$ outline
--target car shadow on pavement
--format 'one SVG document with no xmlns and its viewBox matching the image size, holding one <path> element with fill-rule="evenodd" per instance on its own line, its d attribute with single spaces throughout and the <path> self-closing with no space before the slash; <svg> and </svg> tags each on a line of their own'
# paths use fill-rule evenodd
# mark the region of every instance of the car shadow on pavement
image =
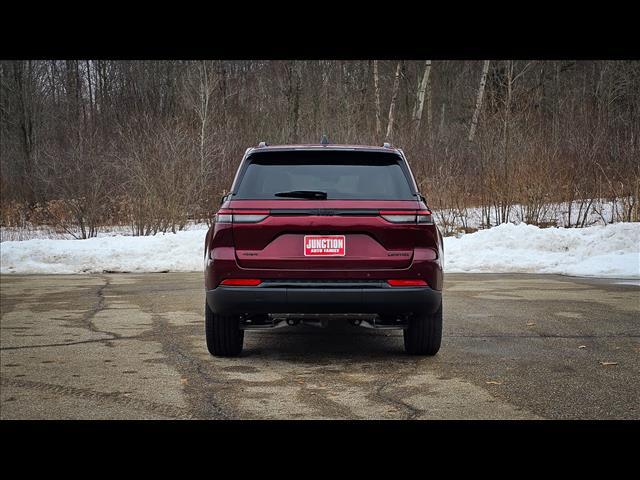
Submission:
<svg viewBox="0 0 640 480">
<path fill-rule="evenodd" d="M 418 357 L 411 357 L 404 352 L 402 330 L 377 330 L 354 326 L 342 321 L 334 321 L 324 328 L 305 326 L 285 327 L 269 331 L 245 333 L 245 345 L 241 358 L 261 358 L 300 363 L 327 364 L 340 360 L 357 361 L 369 361 L 381 359 L 388 361 L 405 361 L 409 362 Z"/>
</svg>

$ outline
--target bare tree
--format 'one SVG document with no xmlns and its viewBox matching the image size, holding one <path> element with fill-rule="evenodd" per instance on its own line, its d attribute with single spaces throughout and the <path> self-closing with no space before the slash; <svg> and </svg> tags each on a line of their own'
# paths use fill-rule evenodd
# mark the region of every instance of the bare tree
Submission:
<svg viewBox="0 0 640 480">
<path fill-rule="evenodd" d="M 398 62 L 397 65 L 393 85 L 391 101 L 389 110 L 388 119 L 387 129 L 385 137 L 386 140 L 390 140 L 393 133 L 395 114 L 396 104 L 398 96 L 399 90 L 400 78 L 400 74 L 402 62 Z"/>
<path fill-rule="evenodd" d="M 425 66 L 423 75 L 418 85 L 415 104 L 414 105 L 413 116 L 413 120 L 415 123 L 415 127 L 416 131 L 419 130 L 420 125 L 421 121 L 425 98 L 425 94 L 429 80 L 430 73 L 431 69 L 431 60 L 425 60 Z"/>
<path fill-rule="evenodd" d="M 640 218 L 638 153 L 640 149 L 640 63 L 631 61 L 534 61 L 482 62 L 479 86 L 475 61 L 440 61 L 435 69 L 428 61 L 236 61 L 132 61 L 84 60 L 0 61 L 0 220 L 6 224 L 27 226 L 52 220 L 79 236 L 90 236 L 105 225 L 130 224 L 137 235 L 177 230 L 188 221 L 210 221 L 221 194 L 229 187 L 244 149 L 259 142 L 316 142 L 324 132 L 336 143 L 377 143 L 383 137 L 404 149 L 431 203 L 452 227 L 472 228 L 466 217 L 478 208 L 484 227 L 515 218 L 545 226 L 558 217 L 562 226 L 581 227 L 593 222 L 636 221 Z M 437 129 L 432 128 L 430 105 L 434 105 Z M 428 135 L 417 134 L 426 122 Z"/>
<path fill-rule="evenodd" d="M 486 83 L 486 79 L 489 68 L 490 60 L 484 60 L 483 67 L 480 82 L 477 95 L 476 103 L 469 131 L 468 139 L 469 143 L 473 141 L 481 109 L 482 109 L 482 105 L 485 87 Z"/>
<path fill-rule="evenodd" d="M 376 128 L 375 132 L 376 134 L 376 138 L 380 138 L 382 130 L 381 121 L 381 114 L 380 95 L 379 82 L 378 61 L 374 59 L 373 66 L 374 83 L 375 99 L 375 108 Z"/>
</svg>

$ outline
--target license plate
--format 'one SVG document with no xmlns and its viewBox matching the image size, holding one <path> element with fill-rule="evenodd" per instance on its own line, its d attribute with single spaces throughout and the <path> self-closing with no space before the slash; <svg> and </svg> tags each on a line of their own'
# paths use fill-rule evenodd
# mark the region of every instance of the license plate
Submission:
<svg viewBox="0 0 640 480">
<path fill-rule="evenodd" d="M 304 235 L 304 256 L 345 256 L 345 245 L 346 243 L 344 235 Z"/>
</svg>

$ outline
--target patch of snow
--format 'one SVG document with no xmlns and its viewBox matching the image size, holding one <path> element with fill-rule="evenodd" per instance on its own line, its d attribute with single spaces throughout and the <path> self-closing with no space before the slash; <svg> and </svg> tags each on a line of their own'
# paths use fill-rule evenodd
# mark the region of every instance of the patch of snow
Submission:
<svg viewBox="0 0 640 480">
<path fill-rule="evenodd" d="M 8 241 L 0 244 L 0 273 L 43 274 L 65 274 L 115 272 L 181 272 L 198 271 L 203 269 L 204 240 L 207 229 L 201 229 L 149 236 L 125 236 L 121 235 L 100 237 L 83 240 L 51 240 L 37 239 L 22 241 Z"/>
<path fill-rule="evenodd" d="M 445 238 L 445 272 L 494 273 L 548 273 L 581 276 L 624 278 L 640 278 L 640 223 L 620 223 L 604 226 L 594 226 L 581 229 L 549 228 L 543 229 L 530 225 L 509 223 L 470 234 Z M 203 254 L 206 225 L 197 229 L 145 237 L 116 235 L 80 240 L 51 240 L 37 239 L 22 241 L 8 241 L 0 243 L 0 274 L 61 274 L 119 272 L 178 272 L 201 271 L 203 267 Z"/>
<path fill-rule="evenodd" d="M 623 278 L 627 277 L 640 278 L 640 223 L 620 223 L 604 226 L 595 226 L 579 229 L 551 228 L 542 229 L 532 225 L 507 223 L 487 230 L 481 230 L 472 234 L 445 238 L 445 272 L 492 273 L 549 273 L 576 276 L 590 276 Z"/>
</svg>

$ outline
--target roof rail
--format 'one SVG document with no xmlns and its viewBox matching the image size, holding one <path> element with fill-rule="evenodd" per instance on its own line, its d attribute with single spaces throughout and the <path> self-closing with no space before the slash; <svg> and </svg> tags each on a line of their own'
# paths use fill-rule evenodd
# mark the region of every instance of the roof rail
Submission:
<svg viewBox="0 0 640 480">
<path fill-rule="evenodd" d="M 391 148 L 391 144 L 388 142 L 384 142 L 383 145 L 384 148 Z"/>
<path fill-rule="evenodd" d="M 268 145 L 265 141 L 261 141 L 261 143 L 260 141 L 257 148 L 267 147 Z"/>
</svg>

